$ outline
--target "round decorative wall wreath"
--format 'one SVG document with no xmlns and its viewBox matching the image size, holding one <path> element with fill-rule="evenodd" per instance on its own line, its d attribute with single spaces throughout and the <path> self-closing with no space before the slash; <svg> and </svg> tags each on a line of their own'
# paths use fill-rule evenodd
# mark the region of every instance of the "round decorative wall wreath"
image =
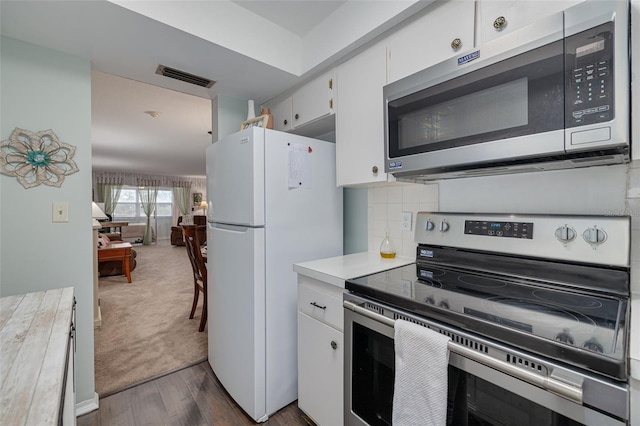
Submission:
<svg viewBox="0 0 640 426">
<path fill-rule="evenodd" d="M 57 187 L 61 186 L 66 176 L 79 171 L 73 158 L 76 147 L 60 141 L 55 133 L 50 129 L 35 133 L 25 129 L 15 128 L 9 139 L 0 142 L 0 173 L 11 176 L 16 176 L 18 181 L 27 189 L 42 184 Z"/>
</svg>

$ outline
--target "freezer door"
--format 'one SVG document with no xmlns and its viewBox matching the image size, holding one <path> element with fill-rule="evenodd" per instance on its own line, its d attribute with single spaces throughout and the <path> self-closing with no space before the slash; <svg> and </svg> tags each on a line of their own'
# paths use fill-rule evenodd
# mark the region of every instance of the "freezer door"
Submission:
<svg viewBox="0 0 640 426">
<path fill-rule="evenodd" d="M 208 357 L 211 367 L 226 390 L 248 415 L 257 421 L 266 415 L 265 326 L 265 229 L 222 225 L 209 223 L 207 231 L 208 251 Z"/>
<path fill-rule="evenodd" d="M 206 152 L 207 160 L 206 170 L 207 176 L 207 197 L 210 202 L 209 206 L 208 221 L 213 222 L 249 226 L 264 226 L 265 222 L 264 205 L 265 196 L 264 173 L 265 164 L 264 159 L 265 139 L 264 128 L 251 128 L 228 136 L 214 143 L 208 147 Z"/>
</svg>

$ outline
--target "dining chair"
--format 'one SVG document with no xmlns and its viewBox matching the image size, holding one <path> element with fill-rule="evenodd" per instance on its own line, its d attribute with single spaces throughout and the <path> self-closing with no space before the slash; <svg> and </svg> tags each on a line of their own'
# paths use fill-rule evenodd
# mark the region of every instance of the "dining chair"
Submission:
<svg viewBox="0 0 640 426">
<path fill-rule="evenodd" d="M 185 244 L 188 256 L 192 267 L 194 280 L 194 297 L 191 311 L 189 319 L 193 319 L 196 310 L 200 292 L 203 292 L 203 303 L 201 320 L 198 331 L 203 332 L 207 319 L 207 271 L 205 262 L 200 247 L 199 234 L 205 226 L 197 225 L 181 225 Z"/>
</svg>

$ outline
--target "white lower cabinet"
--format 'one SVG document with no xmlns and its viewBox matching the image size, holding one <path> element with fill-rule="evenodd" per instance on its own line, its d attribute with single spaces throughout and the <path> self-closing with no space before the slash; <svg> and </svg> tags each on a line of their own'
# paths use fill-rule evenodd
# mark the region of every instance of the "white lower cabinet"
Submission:
<svg viewBox="0 0 640 426">
<path fill-rule="evenodd" d="M 343 319 L 342 296 L 343 289 L 313 278 L 298 275 L 298 406 L 319 426 L 343 426 Z"/>
<path fill-rule="evenodd" d="M 343 425 L 343 333 L 299 311 L 298 316 L 298 365 L 299 373 L 298 406 L 319 426 L 334 426 Z"/>
<path fill-rule="evenodd" d="M 350 278 L 371 274 L 414 263 L 415 258 L 399 257 L 392 259 L 382 259 L 378 253 L 364 252 L 293 264 L 293 270 L 297 273 L 298 293 L 298 407 L 319 426 L 342 426 L 344 422 L 344 319 L 343 296 L 345 289 L 345 281 Z"/>
</svg>

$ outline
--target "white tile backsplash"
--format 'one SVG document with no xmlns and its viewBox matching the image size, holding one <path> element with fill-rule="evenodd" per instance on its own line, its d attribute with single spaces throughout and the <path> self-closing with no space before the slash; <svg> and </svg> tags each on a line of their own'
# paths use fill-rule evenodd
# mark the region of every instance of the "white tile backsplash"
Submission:
<svg viewBox="0 0 640 426">
<path fill-rule="evenodd" d="M 370 252 L 378 252 L 385 234 L 385 230 L 389 230 L 392 241 L 398 256 L 415 257 L 416 246 L 415 239 L 416 214 L 420 211 L 438 211 L 438 184 L 431 184 L 427 185 L 406 183 L 391 183 L 385 186 L 370 188 L 368 193 L 369 213 L 368 221 L 369 241 L 368 247 Z M 412 231 L 407 231 L 402 230 L 402 212 L 412 212 Z"/>
<path fill-rule="evenodd" d="M 387 203 L 387 187 L 377 187 L 369 189 L 368 199 L 371 205 L 378 204 L 382 204 Z"/>
<path fill-rule="evenodd" d="M 387 219 L 390 221 L 401 221 L 401 216 L 403 211 L 403 205 L 400 203 L 390 203 L 388 204 L 387 205 Z"/>
<path fill-rule="evenodd" d="M 401 204 L 403 200 L 403 188 L 402 184 L 397 186 L 387 188 L 387 202 L 390 203 L 397 203 Z"/>
<path fill-rule="evenodd" d="M 380 203 L 378 204 L 373 204 L 372 208 L 373 210 L 373 215 L 372 219 L 375 220 L 388 220 L 387 209 L 387 204 L 385 203 Z"/>
</svg>

